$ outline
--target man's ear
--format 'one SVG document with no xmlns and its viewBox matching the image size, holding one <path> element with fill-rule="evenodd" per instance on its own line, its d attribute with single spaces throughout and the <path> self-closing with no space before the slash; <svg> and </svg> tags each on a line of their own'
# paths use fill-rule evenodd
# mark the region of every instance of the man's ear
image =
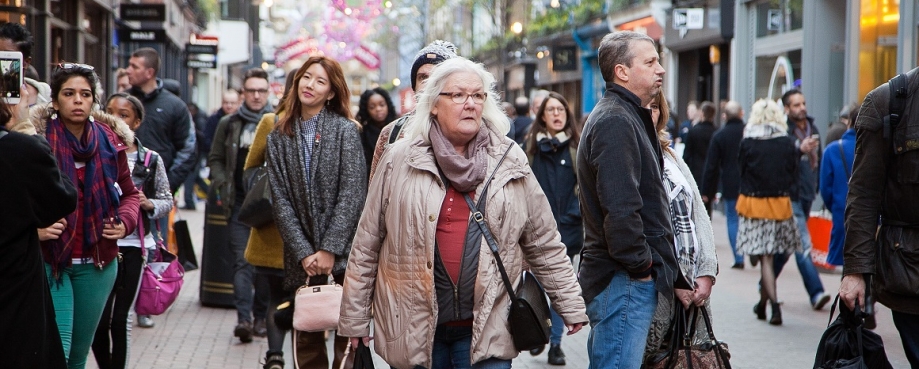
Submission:
<svg viewBox="0 0 919 369">
<path fill-rule="evenodd" d="M 630 72 L 628 67 L 622 64 L 617 64 L 614 68 L 614 74 L 616 78 L 624 82 L 628 82 L 629 80 L 629 72 Z"/>
</svg>

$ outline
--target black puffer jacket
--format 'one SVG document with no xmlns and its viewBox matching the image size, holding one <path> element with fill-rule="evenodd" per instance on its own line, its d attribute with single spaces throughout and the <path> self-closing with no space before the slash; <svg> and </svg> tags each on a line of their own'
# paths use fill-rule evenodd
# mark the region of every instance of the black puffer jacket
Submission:
<svg viewBox="0 0 919 369">
<path fill-rule="evenodd" d="M 181 185 L 194 166 L 196 138 L 190 115 L 184 102 L 173 94 L 163 89 L 163 82 L 157 78 L 157 88 L 147 95 L 139 87 L 133 87 L 128 91 L 143 102 L 145 113 L 143 122 L 137 130 L 136 134 L 146 146 L 160 154 L 163 163 L 166 167 L 171 190 L 175 192 Z"/>
</svg>

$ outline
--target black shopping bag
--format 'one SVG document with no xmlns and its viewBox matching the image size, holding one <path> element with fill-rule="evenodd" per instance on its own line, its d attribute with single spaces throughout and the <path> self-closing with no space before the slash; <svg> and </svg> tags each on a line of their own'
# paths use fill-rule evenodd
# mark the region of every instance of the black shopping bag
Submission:
<svg viewBox="0 0 919 369">
<path fill-rule="evenodd" d="M 173 226 L 178 253 L 178 259 L 186 271 L 189 271 L 198 269 L 198 262 L 195 255 L 190 233 L 188 227 L 187 220 L 176 220 Z"/>
<path fill-rule="evenodd" d="M 815 359 L 814 369 L 893 369 L 888 359 L 880 336 L 864 327 L 864 319 L 866 315 L 856 303 L 855 311 L 851 311 L 843 304 L 839 304 L 840 300 L 838 294 L 831 309 L 830 319 L 832 319 L 838 304 L 840 309 L 840 313 L 834 322 L 829 324 L 820 341 Z"/>
</svg>

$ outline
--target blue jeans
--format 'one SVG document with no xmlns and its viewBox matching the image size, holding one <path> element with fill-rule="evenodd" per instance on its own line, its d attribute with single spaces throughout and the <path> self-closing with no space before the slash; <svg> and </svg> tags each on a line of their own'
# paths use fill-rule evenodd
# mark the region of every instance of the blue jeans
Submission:
<svg viewBox="0 0 919 369">
<path fill-rule="evenodd" d="M 184 182 L 184 188 L 183 192 L 184 196 L 185 207 L 190 208 L 194 208 L 197 202 L 197 195 L 194 187 L 196 184 L 201 188 L 204 193 L 208 192 L 209 188 L 208 184 L 200 177 L 201 162 L 196 159 L 195 162 L 199 165 L 195 165 L 193 169 L 186 178 Z"/>
<path fill-rule="evenodd" d="M 910 314 L 896 311 L 892 311 L 892 315 L 894 323 L 899 332 L 906 356 L 912 368 L 919 368 L 919 315 Z"/>
<path fill-rule="evenodd" d="M 723 199 L 724 205 L 724 212 L 726 219 L 728 236 L 734 259 L 734 264 L 743 264 L 743 256 L 737 253 L 736 241 L 738 226 L 738 215 L 736 209 L 736 199 L 729 200 L 727 199 Z"/>
<path fill-rule="evenodd" d="M 551 326 L 550 337 L 550 343 L 554 345 L 560 345 L 565 328 L 564 322 L 562 318 L 555 310 L 550 307 Z"/>
<path fill-rule="evenodd" d="M 233 285 L 234 291 L 234 304 L 237 311 L 238 323 L 247 322 L 252 322 L 252 318 L 254 295 L 255 269 L 252 265 L 248 263 L 244 256 L 251 228 L 242 223 L 238 219 L 241 204 L 236 204 L 233 207 L 229 224 L 229 235 L 228 242 L 231 250 L 235 257 Z"/>
<path fill-rule="evenodd" d="M 794 216 L 801 240 L 803 252 L 795 252 L 795 257 L 797 265 L 802 277 L 805 288 L 810 298 L 811 303 L 814 304 L 818 295 L 824 292 L 824 288 L 820 279 L 817 271 L 812 261 L 810 253 L 812 246 L 811 238 L 807 226 L 808 215 L 804 209 L 810 210 L 810 202 L 805 202 L 793 201 L 792 204 Z M 776 254 L 774 257 L 774 267 L 776 279 L 778 277 L 789 258 L 789 254 Z"/>
<path fill-rule="evenodd" d="M 440 325 L 436 328 L 434 339 L 432 354 L 432 369 L 510 369 L 513 361 L 504 359 L 490 358 L 471 365 L 471 350 L 472 326 L 457 326 L 453 327 L 444 325 Z M 415 369 L 426 369 L 418 365 Z"/>
<path fill-rule="evenodd" d="M 641 367 L 644 351 L 653 314 L 656 308 L 658 295 L 653 281 L 632 280 L 625 271 L 617 271 L 607 287 L 586 306 L 591 327 L 588 342 L 589 369 L 604 369 L 608 368 L 637 369 Z"/>
</svg>

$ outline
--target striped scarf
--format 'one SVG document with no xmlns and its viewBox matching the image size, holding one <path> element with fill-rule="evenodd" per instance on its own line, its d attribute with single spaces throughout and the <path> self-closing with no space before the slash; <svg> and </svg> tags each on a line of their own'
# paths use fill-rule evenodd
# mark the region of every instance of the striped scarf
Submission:
<svg viewBox="0 0 919 369">
<path fill-rule="evenodd" d="M 91 251 L 101 239 L 104 218 L 116 216 L 119 203 L 119 195 L 114 183 L 118 176 L 117 166 L 117 152 L 114 146 L 109 140 L 104 129 L 91 118 L 86 122 L 83 138 L 77 139 L 57 117 L 53 117 L 48 124 L 46 135 L 47 140 L 52 149 L 61 171 L 69 177 L 77 189 L 82 192 L 83 207 L 66 216 L 67 227 L 58 239 L 42 242 L 49 250 L 53 260 L 47 260 L 52 266 L 53 276 L 58 277 L 61 269 L 70 265 L 73 243 L 76 232 L 76 226 L 83 226 L 83 258 L 91 258 Z M 77 176 L 75 162 L 85 162 L 84 181 L 80 183 Z M 76 225 L 76 211 L 82 211 L 82 225 Z"/>
</svg>

